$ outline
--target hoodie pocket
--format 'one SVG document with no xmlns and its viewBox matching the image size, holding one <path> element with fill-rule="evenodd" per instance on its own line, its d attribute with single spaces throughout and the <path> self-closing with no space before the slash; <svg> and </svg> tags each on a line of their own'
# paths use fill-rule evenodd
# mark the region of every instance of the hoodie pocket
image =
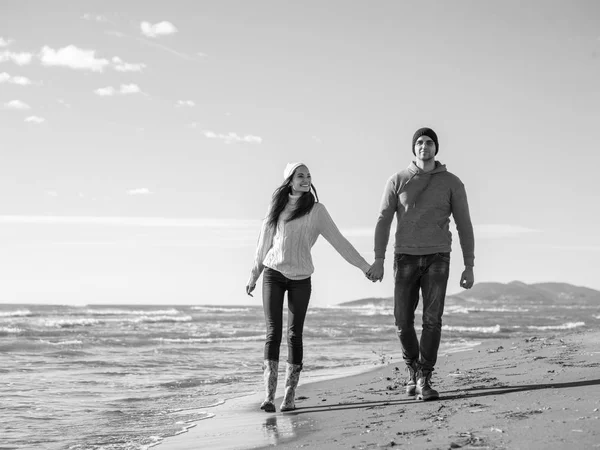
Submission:
<svg viewBox="0 0 600 450">
<path fill-rule="evenodd" d="M 413 247 L 420 248 L 446 246 L 451 244 L 451 239 L 448 232 L 445 231 L 435 223 L 427 222 L 428 223 L 410 221 L 408 222 L 402 223 L 399 229 L 399 243 L 404 247 Z"/>
</svg>

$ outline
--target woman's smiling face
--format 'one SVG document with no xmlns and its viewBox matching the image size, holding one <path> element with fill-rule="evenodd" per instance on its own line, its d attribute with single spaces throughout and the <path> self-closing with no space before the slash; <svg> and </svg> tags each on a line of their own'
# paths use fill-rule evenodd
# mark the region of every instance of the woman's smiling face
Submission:
<svg viewBox="0 0 600 450">
<path fill-rule="evenodd" d="M 293 195 L 299 195 L 310 191 L 311 181 L 311 176 L 309 171 L 307 167 L 302 165 L 296 169 L 293 177 L 290 184 Z"/>
</svg>

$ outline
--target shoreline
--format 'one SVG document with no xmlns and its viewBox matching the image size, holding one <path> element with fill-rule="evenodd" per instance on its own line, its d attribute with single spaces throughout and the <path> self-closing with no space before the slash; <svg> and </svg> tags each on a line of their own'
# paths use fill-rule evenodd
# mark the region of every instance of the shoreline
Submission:
<svg viewBox="0 0 600 450">
<path fill-rule="evenodd" d="M 296 410 L 291 412 L 264 413 L 257 408 L 264 395 L 260 392 L 231 400 L 209 411 L 216 416 L 201 421 L 184 433 L 166 438 L 153 448 L 169 450 L 189 450 L 201 448 L 222 449 L 297 448 L 383 448 L 399 446 L 432 449 L 462 448 L 525 449 L 600 448 L 600 331 L 575 331 L 542 338 L 532 335 L 528 338 L 487 340 L 472 349 L 440 356 L 432 381 L 441 396 L 437 401 L 423 402 L 407 396 L 401 384 L 405 378 L 404 368 L 397 364 L 380 365 L 355 375 L 300 384 L 297 391 Z M 281 395 L 277 395 L 276 406 L 281 402 Z"/>
</svg>

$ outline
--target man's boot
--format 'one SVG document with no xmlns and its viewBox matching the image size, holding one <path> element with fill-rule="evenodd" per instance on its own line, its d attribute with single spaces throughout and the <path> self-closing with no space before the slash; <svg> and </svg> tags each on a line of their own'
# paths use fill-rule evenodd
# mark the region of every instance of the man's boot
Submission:
<svg viewBox="0 0 600 450">
<path fill-rule="evenodd" d="M 295 392 L 299 381 L 300 373 L 302 369 L 302 364 L 293 364 L 287 363 L 286 371 L 285 392 L 283 401 L 280 408 L 281 411 L 290 411 L 295 409 Z"/>
<path fill-rule="evenodd" d="M 264 370 L 263 378 L 264 376 L 265 394 L 265 399 L 259 408 L 267 412 L 276 412 L 276 408 L 274 402 L 277 384 L 279 362 L 272 360 L 265 360 L 263 368 Z"/>
<path fill-rule="evenodd" d="M 417 372 L 416 389 L 417 399 L 425 401 L 439 399 L 439 394 L 436 390 L 431 387 L 430 383 L 432 374 L 432 370 L 421 369 Z"/>
<path fill-rule="evenodd" d="M 412 361 L 411 363 L 406 365 L 406 368 L 409 374 L 409 378 L 406 382 L 406 394 L 410 396 L 414 396 L 416 391 L 416 375 L 418 370 L 418 366 L 416 361 Z"/>
</svg>

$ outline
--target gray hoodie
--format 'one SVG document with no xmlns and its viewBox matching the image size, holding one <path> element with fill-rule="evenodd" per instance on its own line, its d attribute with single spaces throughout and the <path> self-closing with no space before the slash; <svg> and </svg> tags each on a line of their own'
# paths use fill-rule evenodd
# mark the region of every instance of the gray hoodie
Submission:
<svg viewBox="0 0 600 450">
<path fill-rule="evenodd" d="M 395 212 L 397 220 L 397 227 L 395 235 L 395 253 L 403 253 L 415 255 L 424 255 L 451 251 L 452 236 L 449 229 L 450 215 L 454 218 L 458 232 L 465 266 L 474 266 L 474 237 L 465 188 L 459 178 L 446 170 L 446 166 L 436 161 L 436 166 L 432 171 L 424 172 L 412 162 L 408 168 L 395 174 L 388 179 L 381 202 L 380 211 L 375 230 L 375 258 L 384 258 L 390 232 L 391 225 Z"/>
</svg>

